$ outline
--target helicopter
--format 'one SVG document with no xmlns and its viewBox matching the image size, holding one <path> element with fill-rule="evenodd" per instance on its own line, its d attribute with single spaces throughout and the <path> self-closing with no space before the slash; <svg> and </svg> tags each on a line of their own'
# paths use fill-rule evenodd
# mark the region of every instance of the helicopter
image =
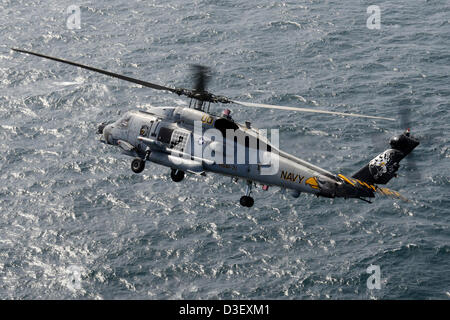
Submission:
<svg viewBox="0 0 450 320">
<path fill-rule="evenodd" d="M 270 141 L 266 131 L 255 128 L 247 121 L 243 124 L 235 122 L 231 116 L 231 111 L 227 108 L 220 114 L 213 114 L 210 110 L 211 104 L 235 104 L 240 106 L 301 112 L 307 112 L 392 121 L 396 121 L 393 118 L 322 110 L 239 101 L 220 95 L 214 95 L 206 90 L 206 85 L 210 78 L 207 66 L 193 65 L 195 83 L 193 89 L 164 86 L 85 65 L 75 62 L 12 47 L 12 51 L 28 54 L 81 68 L 157 90 L 165 91 L 190 98 L 189 106 L 165 107 L 150 107 L 145 110 L 134 110 L 125 112 L 117 121 L 103 122 L 97 128 L 100 142 L 120 148 L 123 154 L 132 157 L 131 170 L 137 174 L 144 170 L 147 161 L 170 168 L 170 176 L 173 182 L 183 181 L 186 173 L 203 176 L 210 172 L 245 181 L 246 189 L 239 202 L 243 207 L 253 207 L 254 199 L 251 195 L 253 186 L 261 186 L 266 192 L 272 185 L 288 191 L 296 199 L 303 192 L 326 198 L 353 198 L 368 202 L 377 195 L 381 195 L 409 201 L 398 192 L 379 186 L 386 184 L 397 175 L 400 161 L 413 151 L 421 143 L 412 136 L 409 129 L 391 139 L 389 148 L 375 157 L 366 165 L 350 177 L 332 173 L 280 149 L 277 142 L 277 133 L 272 133 Z"/>
</svg>

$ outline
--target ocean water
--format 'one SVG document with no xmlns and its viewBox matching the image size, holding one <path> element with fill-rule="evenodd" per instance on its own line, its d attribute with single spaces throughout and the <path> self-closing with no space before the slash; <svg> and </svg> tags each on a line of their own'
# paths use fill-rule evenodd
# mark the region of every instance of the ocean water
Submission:
<svg viewBox="0 0 450 320">
<path fill-rule="evenodd" d="M 306 1 L 251 0 L 247 1 L 201 0 L 188 3 L 179 0 L 157 1 L 75 1 L 3 0 L 0 4 L 0 294 L 1 299 L 450 299 L 450 210 L 449 147 L 450 3 L 444 0 Z M 354 200 L 316 198 L 307 194 L 295 199 L 275 188 L 254 191 L 255 207 L 248 209 L 238 205 L 245 186 L 218 175 L 203 177 L 189 176 L 179 184 L 171 182 L 168 169 L 151 163 L 139 176 L 130 171 L 130 158 L 120 154 L 116 148 L 99 143 L 96 131 L 99 122 L 117 119 L 120 112 L 147 107 L 188 105 L 188 100 L 54 62 L 12 52 L 9 47 L 17 47 L 52 55 L 162 84 L 191 87 L 189 64 L 204 64 L 215 70 L 209 91 L 239 100 L 397 117 L 401 108 L 408 107 L 412 133 L 422 138 L 410 161 L 403 162 L 398 176 L 388 186 L 410 198 L 410 203 L 380 197 L 370 204 Z M 233 117 L 240 122 L 250 119 L 255 127 L 280 130 L 280 148 L 333 172 L 351 175 L 388 146 L 387 138 L 404 130 L 399 123 L 231 106 Z M 368 5 L 380 6 L 380 29 L 367 28 Z M 368 266 L 380 266 L 381 289 L 368 289 Z M 69 29 L 67 8 L 72 5 L 80 7 L 80 29 Z"/>
</svg>

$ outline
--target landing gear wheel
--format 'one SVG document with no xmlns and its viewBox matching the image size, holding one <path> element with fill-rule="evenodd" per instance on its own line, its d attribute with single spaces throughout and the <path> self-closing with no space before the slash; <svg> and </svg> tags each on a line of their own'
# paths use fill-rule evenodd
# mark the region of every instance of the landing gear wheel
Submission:
<svg viewBox="0 0 450 320">
<path fill-rule="evenodd" d="M 144 170 L 145 166 L 145 161 L 143 159 L 137 158 L 131 162 L 131 168 L 134 173 L 140 173 Z"/>
<path fill-rule="evenodd" d="M 185 175 L 184 171 L 173 169 L 171 171 L 171 179 L 175 182 L 179 182 L 183 180 Z"/>
<path fill-rule="evenodd" d="M 249 208 L 253 206 L 254 202 L 254 199 L 252 197 L 248 196 L 242 196 L 240 199 L 240 204 L 245 207 L 249 207 Z"/>
</svg>

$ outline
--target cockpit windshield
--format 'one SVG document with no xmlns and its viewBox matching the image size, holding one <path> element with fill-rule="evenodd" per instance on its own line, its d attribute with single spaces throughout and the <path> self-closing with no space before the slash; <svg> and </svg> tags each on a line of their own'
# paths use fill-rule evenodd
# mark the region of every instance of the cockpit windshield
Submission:
<svg viewBox="0 0 450 320">
<path fill-rule="evenodd" d="M 125 114 L 116 122 L 118 127 L 121 128 L 127 128 L 129 124 L 131 117 L 129 114 Z"/>
</svg>

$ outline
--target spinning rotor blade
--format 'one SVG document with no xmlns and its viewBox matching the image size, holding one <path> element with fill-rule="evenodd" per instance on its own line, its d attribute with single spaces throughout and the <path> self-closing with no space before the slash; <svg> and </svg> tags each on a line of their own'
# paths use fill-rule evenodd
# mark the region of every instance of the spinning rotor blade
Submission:
<svg viewBox="0 0 450 320">
<path fill-rule="evenodd" d="M 194 90 L 190 90 L 182 88 L 176 88 L 168 87 L 133 78 L 104 70 L 88 66 L 74 62 L 33 52 L 21 49 L 11 48 L 14 51 L 32 55 L 51 60 L 71 65 L 123 80 L 144 86 L 153 89 L 167 91 L 192 98 L 202 102 L 223 103 L 225 104 L 232 103 L 248 107 L 254 107 L 274 109 L 294 111 L 318 113 L 366 118 L 396 121 L 391 118 L 364 115 L 358 114 L 337 112 L 305 108 L 301 108 L 254 103 L 237 101 L 234 101 L 224 96 L 220 96 L 212 94 L 206 91 L 205 88 L 210 79 L 209 68 L 202 66 L 194 65 L 194 76 L 196 81 Z"/>
<path fill-rule="evenodd" d="M 248 107 L 255 107 L 273 109 L 285 110 L 305 112 L 319 113 L 346 116 L 358 117 L 376 119 L 395 121 L 395 119 L 375 116 L 370 116 L 358 114 L 349 113 L 335 112 L 331 111 L 319 110 L 308 108 L 302 108 L 283 106 L 265 104 L 236 101 L 232 101 L 230 102 L 240 105 Z"/>
<path fill-rule="evenodd" d="M 410 172 L 407 177 L 413 181 L 417 181 L 421 179 L 421 175 L 420 172 L 417 167 L 414 158 L 414 153 L 413 151 L 406 159 L 407 165 Z M 411 125 L 410 119 L 411 109 L 408 107 L 402 107 L 399 112 L 400 114 L 400 125 L 402 130 L 407 130 L 408 134 L 409 134 L 410 129 Z"/>
<path fill-rule="evenodd" d="M 402 130 L 406 130 L 410 128 L 410 113 L 411 111 L 409 107 L 402 107 L 399 112 L 400 116 L 400 125 Z"/>
<path fill-rule="evenodd" d="M 207 90 L 205 90 L 211 78 L 210 73 L 210 68 L 200 65 L 192 65 L 193 76 L 195 83 L 194 87 L 195 91 L 200 92 L 204 92 Z"/>
<path fill-rule="evenodd" d="M 173 88 L 160 85 L 129 77 L 115 73 L 100 69 L 88 66 L 74 62 L 62 59 L 41 54 L 21 49 L 11 48 L 12 50 L 17 52 L 24 53 L 59 62 L 71 65 L 92 71 L 123 80 L 137 84 L 154 89 L 159 90 L 163 90 L 175 93 L 179 95 L 185 95 L 190 96 L 195 94 L 191 91 L 186 89 L 180 88 Z"/>
</svg>

